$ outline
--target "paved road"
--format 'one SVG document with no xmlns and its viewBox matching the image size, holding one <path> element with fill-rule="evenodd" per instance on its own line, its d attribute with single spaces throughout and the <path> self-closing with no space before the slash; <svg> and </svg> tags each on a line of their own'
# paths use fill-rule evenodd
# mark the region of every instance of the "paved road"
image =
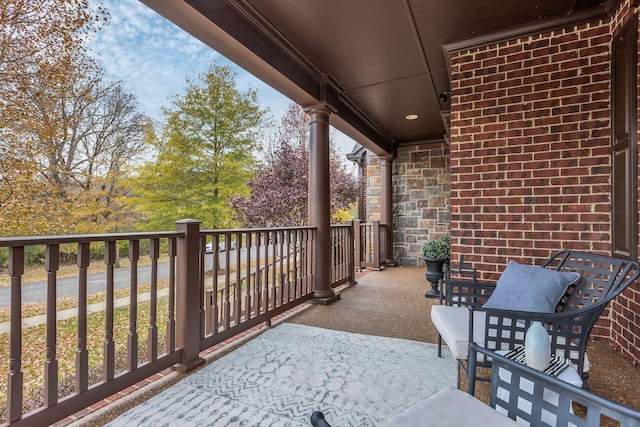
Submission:
<svg viewBox="0 0 640 427">
<path fill-rule="evenodd" d="M 46 301 L 46 292 L 47 286 L 46 281 L 42 281 L 22 285 L 22 303 Z M 57 297 L 72 296 L 77 296 L 78 292 L 78 277 L 58 278 L 57 283 Z M 88 275 L 88 285 L 87 293 L 91 294 L 104 291 L 106 284 L 106 273 L 102 272 Z M 114 275 L 114 287 L 118 289 L 130 286 L 130 269 L 126 268 L 116 269 Z M 151 265 L 138 266 L 138 285 L 150 283 L 151 279 Z M 0 287 L 0 307 L 8 307 L 10 304 L 10 286 L 5 287 Z M 163 280 L 168 278 L 169 270 L 169 262 L 162 262 L 158 264 L 158 280 Z M 211 269 L 213 257 L 209 254 L 205 258 L 205 270 Z M 231 263 L 235 266 L 235 251 L 231 250 Z"/>
</svg>

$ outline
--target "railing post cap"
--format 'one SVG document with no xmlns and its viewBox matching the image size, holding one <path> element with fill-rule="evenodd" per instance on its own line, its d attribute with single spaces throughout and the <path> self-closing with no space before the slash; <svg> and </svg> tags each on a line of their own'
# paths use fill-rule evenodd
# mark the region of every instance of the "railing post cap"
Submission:
<svg viewBox="0 0 640 427">
<path fill-rule="evenodd" d="M 178 220 L 174 223 L 179 224 L 191 224 L 196 223 L 201 224 L 201 222 L 200 220 L 192 219 L 180 219 L 182 220 Z"/>
</svg>

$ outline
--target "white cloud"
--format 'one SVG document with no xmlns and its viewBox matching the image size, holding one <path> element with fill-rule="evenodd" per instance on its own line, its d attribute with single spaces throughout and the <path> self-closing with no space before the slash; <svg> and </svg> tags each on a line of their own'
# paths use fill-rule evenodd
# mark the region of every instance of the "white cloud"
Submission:
<svg viewBox="0 0 640 427">
<path fill-rule="evenodd" d="M 217 60 L 232 66 L 238 74 L 238 85 L 241 89 L 251 87 L 258 90 L 259 100 L 263 108 L 269 109 L 271 115 L 277 118 L 281 117 L 290 100 L 226 59 L 218 53 L 164 18 L 137 0 L 112 0 L 106 1 L 90 0 L 90 4 L 94 6 L 100 4 L 108 10 L 111 17 L 106 26 L 92 37 L 91 49 L 109 77 L 116 80 L 121 80 L 128 91 L 136 95 L 142 110 L 154 119 L 161 119 L 161 106 L 169 106 L 171 97 L 183 93 L 185 84 L 187 78 L 195 79 L 198 75 L 206 73 L 210 65 Z M 346 144 L 350 149 L 354 142 L 349 140 Z"/>
<path fill-rule="evenodd" d="M 261 101 L 276 102 L 270 109 L 275 113 L 288 103 L 287 99 L 228 61 L 215 51 L 171 23 L 137 0 L 120 0 L 103 3 L 111 15 L 107 25 L 92 38 L 91 48 L 95 58 L 99 61 L 109 77 L 123 82 L 128 91 L 136 95 L 144 112 L 154 118 L 160 118 L 161 106 L 168 106 L 172 96 L 182 93 L 187 77 L 194 79 L 200 74 L 204 74 L 212 63 L 217 60 L 228 64 L 235 68 L 239 75 L 238 85 L 250 85 L 259 90 Z"/>
</svg>

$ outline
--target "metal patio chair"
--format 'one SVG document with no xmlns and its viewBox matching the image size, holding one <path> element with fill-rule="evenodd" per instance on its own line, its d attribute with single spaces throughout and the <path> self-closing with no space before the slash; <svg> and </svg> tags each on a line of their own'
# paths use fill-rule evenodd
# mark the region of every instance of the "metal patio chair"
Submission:
<svg viewBox="0 0 640 427">
<path fill-rule="evenodd" d="M 432 306 L 431 317 L 439 333 L 439 355 L 442 338 L 446 342 L 464 373 L 469 377 L 468 387 L 470 395 L 474 393 L 476 379 L 488 381 L 488 378 L 476 377 L 476 366 L 491 366 L 491 361 L 476 353 L 475 347 L 470 349 L 469 342 L 474 342 L 489 350 L 511 349 L 524 344 L 526 330 L 533 321 L 540 321 L 546 326 L 551 338 L 551 353 L 572 360 L 585 389 L 589 366 L 585 355 L 588 336 L 599 317 L 609 302 L 621 293 L 640 276 L 640 266 L 637 262 L 605 256 L 570 250 L 561 250 L 550 257 L 541 267 L 554 270 L 580 273 L 580 279 L 570 286 L 552 313 L 508 310 L 482 307 L 495 290 L 495 283 L 481 283 L 473 280 L 452 277 L 451 270 L 446 273 L 442 288 L 445 304 Z"/>
<path fill-rule="evenodd" d="M 622 427 L 640 426 L 640 411 L 609 400 L 583 389 L 569 384 L 553 376 L 548 375 L 471 342 L 470 347 L 474 353 L 482 354 L 484 358 L 493 360 L 491 380 L 490 407 L 523 425 L 544 425 L 597 427 L 606 419 L 612 420 Z"/>
</svg>

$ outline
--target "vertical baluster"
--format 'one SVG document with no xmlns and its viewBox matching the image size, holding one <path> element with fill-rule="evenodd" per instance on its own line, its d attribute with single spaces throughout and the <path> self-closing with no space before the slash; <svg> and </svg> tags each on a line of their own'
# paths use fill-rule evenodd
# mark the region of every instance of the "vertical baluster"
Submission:
<svg viewBox="0 0 640 427">
<path fill-rule="evenodd" d="M 373 222 L 373 230 L 372 234 L 373 242 L 372 248 L 373 252 L 373 261 L 374 265 L 373 268 L 379 270 L 380 268 L 380 222 L 381 221 L 377 220 Z"/>
<path fill-rule="evenodd" d="M 224 315 L 224 326 L 225 330 L 229 329 L 231 320 L 230 292 L 230 258 L 229 254 L 230 244 L 230 236 L 226 233 L 224 237 L 225 245 L 225 273 L 224 296 L 224 301 L 223 305 Z"/>
<path fill-rule="evenodd" d="M 295 257 L 296 267 L 295 265 L 296 274 L 295 272 L 296 280 L 296 286 L 298 290 L 296 294 L 299 298 L 303 295 L 302 288 L 303 267 L 302 262 L 302 240 L 301 242 L 303 231 L 301 230 L 296 230 L 295 253 L 296 253 Z"/>
<path fill-rule="evenodd" d="M 279 229 L 278 234 L 279 245 L 278 245 L 280 257 L 279 262 L 279 278 L 278 276 L 280 293 L 279 296 L 279 305 L 282 306 L 286 299 L 286 283 L 285 260 L 286 255 L 285 250 L 285 232 Z"/>
<path fill-rule="evenodd" d="M 115 374 L 115 352 L 114 331 L 114 272 L 117 256 L 116 257 L 117 241 L 106 241 L 105 246 L 106 282 L 105 330 L 105 340 L 103 346 L 103 381 L 109 381 L 113 379 Z"/>
<path fill-rule="evenodd" d="M 22 275 L 24 274 L 24 247 L 9 247 L 9 261 L 8 270 L 11 280 L 10 348 L 9 363 L 7 415 L 7 420 L 11 423 L 19 420 L 22 416 L 23 388 L 23 375 L 21 359 L 22 353 L 22 327 L 21 296 Z"/>
<path fill-rule="evenodd" d="M 279 298 L 280 302 L 287 300 L 287 292 L 286 287 L 288 283 L 288 248 L 288 231 L 282 230 L 279 234 L 280 243 L 278 251 L 280 252 L 280 258 L 278 268 L 278 280 L 281 285 L 281 294 Z"/>
<path fill-rule="evenodd" d="M 340 230 L 336 228 L 332 232 L 332 238 L 334 241 L 332 255 L 334 259 L 333 263 L 333 267 L 332 269 L 334 273 L 332 274 L 331 281 L 332 285 L 335 282 L 340 279 L 340 261 L 341 263 L 340 255 L 341 245 L 340 236 Z"/>
<path fill-rule="evenodd" d="M 278 255 L 277 251 L 278 243 L 278 236 L 276 230 L 271 231 L 272 245 L 272 259 L 271 266 L 272 264 L 271 274 L 272 272 L 270 291 L 270 305 L 272 309 L 277 308 L 277 288 L 278 284 L 277 275 L 277 263 Z"/>
<path fill-rule="evenodd" d="M 213 300 L 212 305 L 212 333 L 214 334 L 218 333 L 219 329 L 221 311 L 220 308 L 221 299 L 220 299 L 218 282 L 219 268 L 219 237 L 216 233 L 212 238 L 213 259 L 212 266 L 212 296 Z"/>
<path fill-rule="evenodd" d="M 269 246 L 272 242 L 270 232 L 266 231 L 264 233 L 264 261 L 263 276 L 264 280 L 262 290 L 262 301 L 263 313 L 267 313 L 269 306 L 269 255 Z"/>
<path fill-rule="evenodd" d="M 272 292 L 270 286 L 270 268 L 271 264 L 269 258 L 270 258 L 269 251 L 270 253 L 269 247 L 274 244 L 272 234 L 270 231 L 264 231 L 264 264 L 263 273 L 262 301 L 262 309 L 263 313 L 267 314 L 269 310 L 270 300 L 270 293 Z M 266 322 L 265 321 L 266 326 L 271 326 L 271 320 L 269 317 Z"/>
<path fill-rule="evenodd" d="M 299 260 L 298 265 L 300 285 L 300 297 L 306 294 L 304 287 L 305 282 L 307 273 L 306 272 L 306 258 L 307 254 L 306 243 L 306 237 L 307 229 L 302 229 L 298 231 L 298 254 Z"/>
<path fill-rule="evenodd" d="M 295 284 L 294 287 L 294 295 L 297 299 L 300 295 L 299 285 L 300 273 L 300 229 L 293 230 L 293 241 L 292 245 L 293 251 L 293 279 Z"/>
<path fill-rule="evenodd" d="M 346 240 L 344 230 L 346 229 L 342 228 L 340 230 L 340 269 L 339 280 L 344 279 L 345 275 L 345 266 L 346 262 L 345 255 Z"/>
<path fill-rule="evenodd" d="M 346 253 L 348 265 L 348 269 L 347 273 L 350 279 L 350 282 L 355 282 L 355 270 L 356 266 L 355 264 L 356 250 L 354 239 L 355 239 L 352 225 L 351 223 L 348 229 L 347 227 L 347 244 Z"/>
<path fill-rule="evenodd" d="M 77 265 L 79 269 L 78 302 L 78 326 L 76 358 L 76 380 L 75 385 L 76 393 L 82 393 L 88 389 L 88 361 L 87 338 L 87 271 L 89 263 L 90 249 L 90 245 L 88 242 L 78 243 Z"/>
<path fill-rule="evenodd" d="M 293 256 L 293 269 L 292 276 L 294 287 L 294 299 L 300 298 L 299 283 L 299 273 L 298 269 L 299 255 L 299 231 L 300 230 L 296 229 L 292 231 L 293 236 L 291 246 L 292 244 Z"/>
<path fill-rule="evenodd" d="M 303 229 L 299 231 L 299 247 L 298 247 L 300 259 L 299 264 L 300 288 L 301 296 L 306 295 L 306 284 L 308 273 L 307 264 L 307 260 L 308 252 L 307 247 L 308 229 Z"/>
<path fill-rule="evenodd" d="M 255 234 L 256 238 L 255 245 L 256 246 L 255 253 L 255 280 L 254 287 L 255 291 L 254 300 L 255 307 L 254 309 L 256 317 L 261 313 L 262 289 L 262 276 L 261 272 L 262 268 L 260 262 L 260 250 L 262 239 L 261 240 L 262 235 L 259 231 Z"/>
<path fill-rule="evenodd" d="M 330 270 L 329 277 L 329 281 L 332 282 L 335 278 L 336 272 L 337 258 L 336 260 L 337 241 L 336 236 L 333 229 L 330 232 L 330 249 L 329 266 Z"/>
<path fill-rule="evenodd" d="M 199 327 L 201 341 L 204 338 L 205 334 L 206 312 L 205 314 L 204 288 L 205 265 L 206 245 L 206 235 L 201 235 L 200 239 L 199 262 L 199 311 L 200 329 Z"/>
<path fill-rule="evenodd" d="M 372 243 L 373 245 L 372 232 L 372 224 L 367 224 L 366 229 L 366 257 L 367 263 L 371 264 L 373 262 L 372 253 L 373 255 Z"/>
<path fill-rule="evenodd" d="M 299 244 L 298 248 L 299 254 L 299 266 L 300 288 L 301 296 L 306 295 L 306 282 L 308 274 L 307 265 L 307 258 L 308 254 L 307 245 L 308 231 L 306 228 L 299 231 Z"/>
<path fill-rule="evenodd" d="M 57 345 L 56 291 L 57 279 L 56 275 L 59 268 L 59 245 L 53 244 L 46 247 L 46 259 L 45 266 L 47 273 L 47 301 L 46 352 L 46 357 L 44 373 L 45 380 L 44 395 L 44 403 L 47 408 L 58 403 L 58 374 Z"/>
<path fill-rule="evenodd" d="M 347 231 L 347 257 L 349 264 L 348 270 L 349 280 L 351 284 L 355 284 L 355 274 L 357 266 L 356 262 L 357 252 L 359 249 L 355 242 L 355 232 L 354 221 L 349 221 L 349 227 Z"/>
<path fill-rule="evenodd" d="M 302 294 L 306 296 L 306 285 L 308 278 L 309 273 L 308 258 L 308 246 L 309 230 L 305 228 L 306 229 L 301 230 L 300 256 L 301 270 L 301 277 L 302 281 L 301 286 Z"/>
<path fill-rule="evenodd" d="M 345 271 L 346 276 L 351 279 L 354 271 L 353 266 L 353 259 L 355 255 L 353 248 L 353 241 L 352 230 L 350 226 L 345 229 L 345 262 L 347 265 Z"/>
<path fill-rule="evenodd" d="M 236 275 L 234 291 L 234 317 L 236 325 L 240 324 L 242 312 L 242 307 L 241 303 L 243 290 L 241 272 L 242 274 L 241 265 L 241 237 L 240 233 L 236 233 Z M 231 249 L 231 245 L 227 249 L 229 252 Z"/>
<path fill-rule="evenodd" d="M 205 318 L 205 336 L 212 333 L 213 321 L 213 317 L 215 314 L 213 308 L 213 299 L 214 299 L 213 295 L 214 291 L 212 290 L 207 290 L 205 293 L 205 301 L 206 305 Z"/>
<path fill-rule="evenodd" d="M 211 291 L 205 291 L 204 296 L 205 294 L 204 302 L 205 300 L 205 319 L 204 336 L 208 335 L 212 333 L 213 317 L 215 315 L 213 311 L 213 302 L 214 298 L 212 294 L 215 292 L 215 285 Z M 201 247 L 201 260 L 202 258 L 201 267 L 201 280 L 204 287 L 206 276 L 206 259 L 207 255 L 206 248 L 208 236 L 206 235 L 201 235 L 200 239 L 201 241 L 200 245 Z M 213 275 L 213 267 L 212 269 L 212 277 Z M 212 249 L 213 251 L 213 244 Z"/>
<path fill-rule="evenodd" d="M 218 327 L 219 328 L 215 330 L 218 331 L 220 326 L 224 324 L 224 311 L 222 307 L 220 307 L 219 310 L 219 315 L 217 323 Z M 223 303 L 225 290 L 223 286 L 222 288 L 217 291 L 218 298 L 216 299 L 220 302 L 219 305 Z"/>
<path fill-rule="evenodd" d="M 337 282 L 341 277 L 341 243 L 342 245 L 340 229 L 335 227 L 335 231 L 332 234 L 335 240 L 333 248 L 334 256 L 334 261 L 335 263 L 333 268 L 334 272 L 333 276 L 331 279 L 332 284 Z"/>
<path fill-rule="evenodd" d="M 313 285 L 314 277 L 316 273 L 316 269 L 320 267 L 315 265 L 314 260 L 315 256 L 314 252 L 317 229 L 313 230 L 307 230 L 307 287 L 306 292 L 307 294 L 313 292 Z"/>
<path fill-rule="evenodd" d="M 336 228 L 334 235 L 335 235 L 335 274 L 332 280 L 332 284 L 338 282 L 342 277 L 342 234 L 340 228 Z"/>
<path fill-rule="evenodd" d="M 200 244 L 201 250 L 201 279 L 202 287 L 204 290 L 204 310 L 205 319 L 203 332 L 204 336 L 211 334 L 213 321 L 212 316 L 214 315 L 213 310 L 213 298 L 212 293 L 215 292 L 215 287 L 211 290 L 206 290 L 206 265 L 207 253 L 206 248 L 208 237 L 207 235 L 202 234 L 200 238 L 201 242 Z M 213 275 L 213 268 L 212 270 L 212 277 Z"/>
<path fill-rule="evenodd" d="M 276 302 L 277 306 L 281 306 L 283 301 L 284 286 L 283 279 L 283 264 L 284 256 L 282 240 L 283 235 L 281 231 L 278 230 L 273 232 L 276 237 L 275 240 L 277 244 L 276 252 L 278 256 L 278 260 L 274 262 L 274 282 L 276 294 Z M 274 303 L 274 307 L 276 306 Z"/>
<path fill-rule="evenodd" d="M 336 281 L 341 280 L 343 277 L 344 259 L 343 255 L 344 245 L 344 240 L 343 231 L 340 227 L 337 230 L 337 241 L 338 239 L 337 249 L 338 265 Z"/>
<path fill-rule="evenodd" d="M 339 248 L 338 246 L 339 256 L 339 270 L 337 280 L 342 280 L 345 276 L 345 245 L 346 247 L 345 228 L 341 226 L 338 230 Z"/>
<path fill-rule="evenodd" d="M 351 257 L 353 256 L 353 252 L 351 246 L 351 231 L 350 227 L 345 227 L 343 230 L 343 257 L 345 265 L 344 272 L 345 277 L 350 278 L 352 270 L 352 264 Z"/>
<path fill-rule="evenodd" d="M 332 228 L 331 233 L 330 232 L 332 242 L 331 245 L 331 269 L 330 282 L 333 283 L 338 279 L 339 271 L 339 235 L 337 229 Z"/>
<path fill-rule="evenodd" d="M 166 345 L 167 353 L 173 353 L 175 350 L 176 335 L 175 337 L 175 282 L 176 276 L 175 272 L 176 252 L 177 247 L 176 238 L 170 237 L 168 241 L 169 269 L 169 284 L 168 307 L 167 334 L 167 340 Z"/>
<path fill-rule="evenodd" d="M 366 229 L 367 233 L 366 239 L 367 245 L 367 262 L 371 265 L 373 262 L 373 236 L 372 232 L 373 226 L 371 222 L 367 227 Z"/>
<path fill-rule="evenodd" d="M 286 264 L 285 279 L 284 281 L 286 285 L 286 293 L 284 296 L 285 301 L 291 301 L 291 286 L 292 282 L 291 281 L 291 238 L 292 234 L 291 230 L 287 230 L 289 231 L 285 231 L 286 239 Z"/>
<path fill-rule="evenodd" d="M 151 273 L 150 306 L 150 313 L 148 335 L 148 357 L 149 361 L 153 361 L 157 360 L 158 350 L 158 339 L 157 316 L 157 302 L 158 268 L 158 261 L 160 249 L 159 238 L 153 238 L 150 242 Z"/>
<path fill-rule="evenodd" d="M 127 345 L 128 345 L 127 370 L 132 371 L 136 369 L 138 364 L 138 345 L 137 322 L 138 294 L 138 275 L 137 266 L 139 259 L 139 240 L 129 240 L 130 277 L 130 294 L 129 329 Z"/>
<path fill-rule="evenodd" d="M 353 270 L 353 257 L 354 255 L 352 245 L 352 241 L 351 228 L 347 226 L 344 230 L 344 257 L 346 266 L 345 269 L 345 277 L 351 278 Z"/>
<path fill-rule="evenodd" d="M 252 304 L 252 295 L 253 295 L 251 287 L 252 287 L 251 274 L 251 250 L 252 242 L 250 233 L 246 233 L 245 235 L 246 243 L 245 241 L 246 254 L 245 258 L 246 266 L 246 281 L 244 305 L 245 307 L 245 319 L 248 320 L 251 318 Z M 238 246 L 238 252 L 240 252 L 240 246 Z"/>
<path fill-rule="evenodd" d="M 361 220 L 355 220 L 351 223 L 352 229 L 353 240 L 354 258 L 353 256 L 354 267 L 358 269 L 362 268 L 361 243 Z"/>
</svg>

